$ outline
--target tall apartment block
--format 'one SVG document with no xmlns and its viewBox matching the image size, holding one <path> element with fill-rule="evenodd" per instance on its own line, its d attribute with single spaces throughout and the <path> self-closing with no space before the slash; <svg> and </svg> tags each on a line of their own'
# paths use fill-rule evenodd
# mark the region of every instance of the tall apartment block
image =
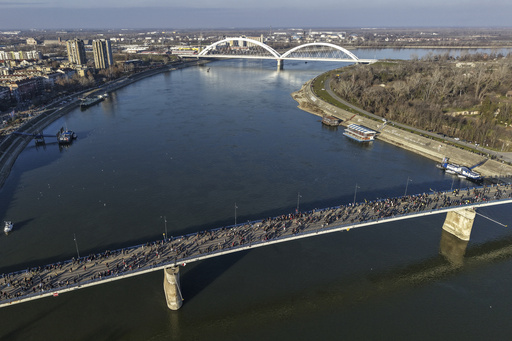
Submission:
<svg viewBox="0 0 512 341">
<path fill-rule="evenodd" d="M 66 42 L 68 57 L 69 62 L 74 64 L 85 65 L 86 63 L 86 57 L 84 44 L 83 40 L 79 39 L 75 39 Z"/>
<path fill-rule="evenodd" d="M 111 44 L 109 40 L 93 40 L 93 52 L 94 58 L 95 68 L 99 69 L 103 69 L 107 68 L 113 64 L 113 60 Z"/>
</svg>

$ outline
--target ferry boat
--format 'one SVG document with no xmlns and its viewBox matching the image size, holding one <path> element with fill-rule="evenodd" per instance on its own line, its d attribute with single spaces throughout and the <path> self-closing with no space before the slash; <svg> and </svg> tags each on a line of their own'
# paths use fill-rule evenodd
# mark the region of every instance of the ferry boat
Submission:
<svg viewBox="0 0 512 341">
<path fill-rule="evenodd" d="M 4 221 L 4 233 L 7 234 L 12 231 L 13 227 L 13 223 L 10 221 Z"/>
<path fill-rule="evenodd" d="M 452 163 L 449 163 L 449 158 L 445 157 L 441 164 L 437 164 L 436 166 L 441 169 L 447 173 L 457 175 L 458 177 L 467 179 L 475 182 L 479 182 L 483 180 L 482 176 L 477 172 L 473 171 L 471 168 Z"/>
<path fill-rule="evenodd" d="M 350 124 L 345 130 L 343 134 L 344 135 L 359 142 L 370 142 L 374 141 L 377 132 L 362 126 L 355 124 Z"/>
</svg>

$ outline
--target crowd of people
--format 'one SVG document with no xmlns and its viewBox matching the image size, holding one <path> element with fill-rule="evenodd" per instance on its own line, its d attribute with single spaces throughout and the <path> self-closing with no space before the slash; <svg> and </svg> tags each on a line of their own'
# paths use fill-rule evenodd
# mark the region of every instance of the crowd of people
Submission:
<svg viewBox="0 0 512 341">
<path fill-rule="evenodd" d="M 214 256 L 226 252 L 232 252 L 279 239 L 286 239 L 301 234 L 314 234 L 323 229 L 348 229 L 364 222 L 381 220 L 392 217 L 491 201 L 512 198 L 512 186 L 508 184 L 444 192 L 435 192 L 347 204 L 329 208 L 293 213 L 232 226 L 197 232 L 189 235 L 165 239 L 128 248 L 104 252 L 49 265 L 36 267 L 0 276 L 0 304 L 36 295 L 53 293 L 64 289 L 82 286 L 108 278 L 117 277 L 143 270 L 148 271 L 173 266 L 181 265 L 187 262 Z"/>
</svg>

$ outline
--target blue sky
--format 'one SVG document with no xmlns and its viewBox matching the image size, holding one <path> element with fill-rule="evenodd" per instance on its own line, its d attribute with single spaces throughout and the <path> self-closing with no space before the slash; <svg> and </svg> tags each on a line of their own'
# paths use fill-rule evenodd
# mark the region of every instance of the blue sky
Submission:
<svg viewBox="0 0 512 341">
<path fill-rule="evenodd" d="M 260 0 L 256 1 L 238 0 L 48 0 L 0 0 L 0 29 L 18 29 L 41 28 L 55 29 L 72 28 L 241 28 L 289 27 L 304 28 L 329 27 L 500 27 L 505 26 L 512 27 L 512 0 L 489 0 L 485 1 L 463 0 L 361 0 Z"/>
</svg>

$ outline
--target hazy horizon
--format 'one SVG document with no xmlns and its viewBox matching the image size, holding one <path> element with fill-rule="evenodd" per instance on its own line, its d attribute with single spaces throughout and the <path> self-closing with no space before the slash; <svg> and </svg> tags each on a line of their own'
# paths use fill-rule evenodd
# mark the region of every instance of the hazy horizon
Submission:
<svg viewBox="0 0 512 341">
<path fill-rule="evenodd" d="M 476 27 L 511 27 L 510 18 L 512 11 L 512 2 L 501 0 L 491 0 L 482 5 L 482 1 L 466 0 L 449 1 L 433 0 L 427 3 L 414 3 L 404 0 L 390 0 L 384 4 L 379 0 L 368 0 L 364 3 L 344 2 L 333 0 L 318 0 L 314 2 L 302 0 L 260 0 L 256 5 L 232 0 L 217 0 L 213 2 L 205 0 L 192 0 L 183 5 L 177 1 L 147 0 L 144 7 L 140 7 L 140 2 L 133 0 L 93 0 L 77 3 L 66 0 L 42 0 L 12 1 L 0 0 L 0 29 L 103 29 L 170 28 L 179 29 L 202 28 L 208 29 L 231 28 L 297 27 L 301 28 L 342 27 Z"/>
</svg>

